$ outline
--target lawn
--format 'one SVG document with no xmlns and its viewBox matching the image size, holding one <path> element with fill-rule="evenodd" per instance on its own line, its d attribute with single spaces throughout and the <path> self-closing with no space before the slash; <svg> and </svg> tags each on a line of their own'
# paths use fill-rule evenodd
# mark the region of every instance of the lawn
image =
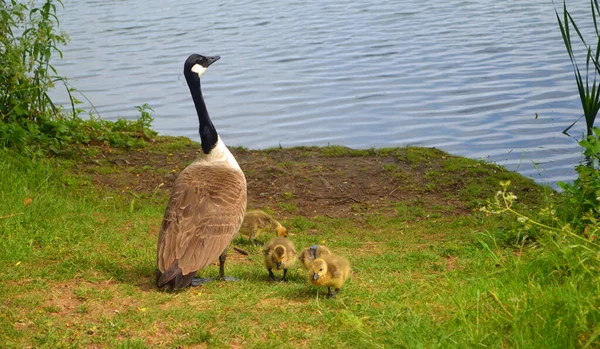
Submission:
<svg viewBox="0 0 600 349">
<path fill-rule="evenodd" d="M 85 154 L 74 158 L 25 158 L 9 150 L 0 151 L 0 334 L 0 343 L 7 348 L 36 347 L 49 348 L 82 347 L 146 348 L 203 347 L 260 348 L 270 347 L 379 348 L 435 348 L 496 347 L 541 348 L 598 347 L 600 288 L 597 278 L 587 278 L 560 268 L 562 260 L 535 242 L 514 244 L 518 223 L 509 216 L 486 215 L 478 209 L 499 190 L 499 181 L 510 180 L 522 212 L 534 212 L 543 198 L 553 197 L 553 191 L 495 165 L 450 155 L 439 150 L 413 147 L 386 149 L 355 150 L 339 147 L 252 150 L 237 148 L 232 149 L 248 179 L 248 208 L 267 210 L 287 227 L 298 250 L 319 243 L 350 259 L 354 273 L 335 299 L 326 298 L 327 289 L 310 286 L 300 266 L 288 272 L 289 283 L 271 283 L 262 262 L 261 247 L 250 244 L 244 237 L 234 238 L 233 245 L 250 252 L 247 256 L 230 249 L 225 273 L 240 278 L 240 282 L 216 282 L 175 293 L 159 292 L 154 286 L 156 241 L 170 186 L 179 171 L 194 159 L 199 145 L 183 138 L 159 137 L 144 148 L 123 150 L 103 146 L 87 148 Z M 217 276 L 219 267 L 213 265 L 198 273 L 202 276 Z"/>
</svg>

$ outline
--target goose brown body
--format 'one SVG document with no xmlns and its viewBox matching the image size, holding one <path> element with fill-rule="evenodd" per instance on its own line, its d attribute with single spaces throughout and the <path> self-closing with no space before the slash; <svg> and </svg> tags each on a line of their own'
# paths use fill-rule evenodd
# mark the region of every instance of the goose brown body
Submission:
<svg viewBox="0 0 600 349">
<path fill-rule="evenodd" d="M 201 269 L 213 262 L 225 251 L 241 225 L 244 215 L 246 203 L 246 181 L 242 172 L 228 167 L 208 164 L 198 162 L 192 164 L 182 171 L 175 183 L 163 220 L 159 236 L 157 265 L 165 280 L 172 273 L 181 273 L 182 277 Z M 159 280 L 158 285 L 164 282 Z"/>
<path fill-rule="evenodd" d="M 313 245 L 302 250 L 299 256 L 300 263 L 305 270 L 310 270 L 311 266 L 315 259 L 319 258 L 325 255 L 329 255 L 332 253 L 330 249 L 325 246 L 321 245 Z"/>
<path fill-rule="evenodd" d="M 212 63 L 218 60 L 219 56 L 209 57 L 194 54 L 189 56 L 184 65 L 184 73 L 198 115 L 202 152 L 197 160 L 184 169 L 175 181 L 160 230 L 157 247 L 157 268 L 156 283 L 159 288 L 175 290 L 188 286 L 195 280 L 198 284 L 207 280 L 194 279 L 196 272 L 212 263 L 218 258 L 220 263 L 220 279 L 226 279 L 224 275 L 225 253 L 233 237 L 237 234 L 245 215 L 247 195 L 245 177 L 237 162 L 220 138 L 209 117 L 200 87 L 200 77 Z"/>
</svg>

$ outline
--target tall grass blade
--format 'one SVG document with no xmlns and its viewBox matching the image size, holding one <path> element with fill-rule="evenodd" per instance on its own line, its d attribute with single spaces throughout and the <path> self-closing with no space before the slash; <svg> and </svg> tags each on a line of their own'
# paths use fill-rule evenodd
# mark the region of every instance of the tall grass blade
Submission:
<svg viewBox="0 0 600 349">
<path fill-rule="evenodd" d="M 600 108 L 600 93 L 596 78 L 590 84 L 590 63 L 594 68 L 594 74 L 600 72 L 600 66 L 599 62 L 600 52 L 600 37 L 596 15 L 600 13 L 598 4 L 598 0 L 590 0 L 595 31 L 598 38 L 595 52 L 591 46 L 587 45 L 586 41 L 578 26 L 566 7 L 566 1 L 563 1 L 563 16 L 562 20 L 555 7 L 555 12 L 565 47 L 571 61 L 573 67 L 578 91 L 582 106 L 584 116 L 586 123 L 586 133 L 589 136 Z M 586 68 L 585 83 L 575 57 L 571 36 L 570 25 L 575 31 L 580 41 L 586 47 L 586 57 L 585 68 Z M 579 119 L 562 131 L 565 135 Z"/>
<path fill-rule="evenodd" d="M 580 120 L 585 116 L 583 115 L 582 114 L 579 118 L 566 128 L 560 133 L 562 133 L 568 136 L 571 136 L 568 133 L 569 130 Z"/>
<path fill-rule="evenodd" d="M 596 14 L 598 11 L 598 4 L 596 0 L 590 0 L 592 11 L 592 15 L 596 36 L 600 37 L 600 32 L 599 34 L 598 28 L 596 16 Z"/>
</svg>

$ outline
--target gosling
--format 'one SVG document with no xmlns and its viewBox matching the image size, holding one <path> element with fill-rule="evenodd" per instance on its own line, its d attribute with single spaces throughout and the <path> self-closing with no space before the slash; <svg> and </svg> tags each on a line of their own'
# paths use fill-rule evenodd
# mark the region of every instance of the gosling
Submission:
<svg viewBox="0 0 600 349">
<path fill-rule="evenodd" d="M 289 240 L 283 237 L 275 237 L 265 244 L 263 252 L 264 254 L 264 262 L 269 274 L 270 279 L 273 281 L 278 281 L 272 270 L 274 267 L 278 270 L 283 269 L 283 277 L 281 281 L 287 282 L 287 274 L 288 268 L 292 267 L 297 259 L 294 244 Z"/>
<path fill-rule="evenodd" d="M 265 212 L 260 210 L 247 211 L 241 227 L 239 231 L 242 235 L 247 236 L 252 243 L 257 244 L 255 238 L 265 231 L 274 231 L 277 236 L 286 237 L 288 236 L 287 229 Z"/>
<path fill-rule="evenodd" d="M 322 245 L 313 245 L 308 247 L 301 251 L 300 256 L 299 254 L 299 259 L 303 268 L 307 271 L 311 269 L 311 266 L 314 260 L 322 256 L 332 254 L 330 250 L 326 247 Z"/>
<path fill-rule="evenodd" d="M 308 279 L 311 284 L 318 286 L 326 286 L 328 289 L 328 298 L 334 298 L 344 284 L 351 271 L 349 261 L 343 257 L 331 254 L 329 255 L 324 255 L 314 260 L 308 275 Z M 333 293 L 330 288 L 335 288 Z"/>
</svg>

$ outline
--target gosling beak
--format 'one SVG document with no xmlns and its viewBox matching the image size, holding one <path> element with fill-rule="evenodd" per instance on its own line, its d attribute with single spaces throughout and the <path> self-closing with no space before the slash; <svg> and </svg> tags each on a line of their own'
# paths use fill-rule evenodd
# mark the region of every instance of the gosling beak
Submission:
<svg viewBox="0 0 600 349">
<path fill-rule="evenodd" d="M 313 280 L 317 280 L 319 278 L 319 274 L 315 273 L 313 275 Z"/>
<path fill-rule="evenodd" d="M 211 65 L 215 62 L 220 59 L 220 56 L 214 56 L 210 57 L 206 57 L 208 58 L 208 63 L 206 67 L 210 66 Z"/>
<path fill-rule="evenodd" d="M 281 269 L 281 264 L 282 266 L 281 262 L 277 262 L 276 265 L 276 267 L 278 270 Z"/>
</svg>

